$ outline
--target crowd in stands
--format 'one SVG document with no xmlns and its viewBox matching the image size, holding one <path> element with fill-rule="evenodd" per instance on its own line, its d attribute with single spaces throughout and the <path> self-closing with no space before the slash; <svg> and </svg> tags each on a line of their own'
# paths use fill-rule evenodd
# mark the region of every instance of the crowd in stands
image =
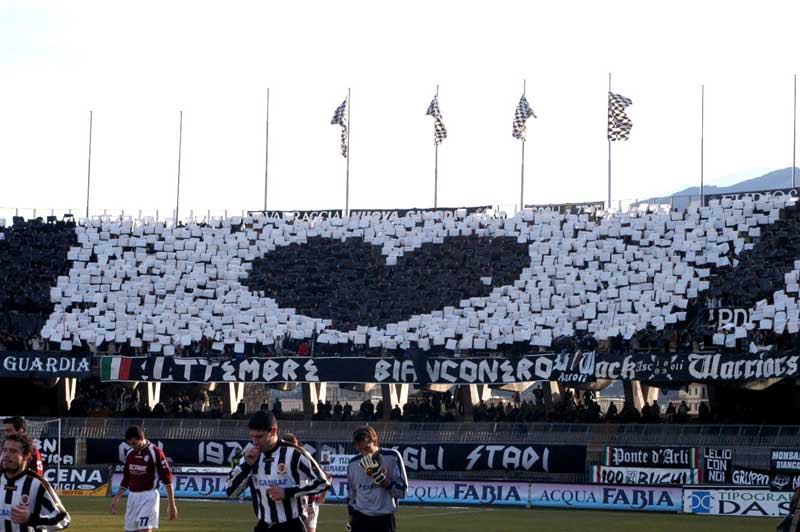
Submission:
<svg viewBox="0 0 800 532">
<path fill-rule="evenodd" d="M 797 206 L 784 197 L 758 201 L 747 199 L 714 201 L 708 207 L 677 210 L 655 207 L 605 217 L 591 212 L 525 211 L 512 217 L 458 213 L 454 216 L 419 212 L 391 219 L 366 215 L 323 219 L 238 217 L 174 226 L 148 220 L 26 221 L 19 219 L 0 229 L 0 278 L 14 282 L 0 282 L 0 350 L 46 349 L 168 356 L 385 355 L 417 350 L 431 355 L 481 353 L 515 354 L 572 350 L 681 352 L 711 349 L 745 352 L 772 345 L 788 349 L 800 349 L 800 261 L 800 219 Z M 753 324 L 731 324 L 719 330 L 704 320 L 710 305 L 748 308 Z"/>
<path fill-rule="evenodd" d="M 19 279 L 0 288 L 0 340 L 7 349 L 38 347 L 23 339 L 34 331 L 41 332 L 40 349 L 177 356 L 219 355 L 232 356 L 395 354 L 412 349 L 432 354 L 559 351 L 587 344 L 599 350 L 672 352 L 706 349 L 746 350 L 763 345 L 795 346 L 800 319 L 797 300 L 799 267 L 793 262 L 800 250 L 797 207 L 783 197 L 761 201 L 727 200 L 682 210 L 654 207 L 618 214 L 527 210 L 512 217 L 478 214 L 414 213 L 392 219 L 359 214 L 349 218 L 306 219 L 238 217 L 168 227 L 162 222 L 106 219 L 79 223 L 19 222 L 2 229 L 0 276 Z M 710 329 L 704 319 L 709 302 L 746 307 L 754 313 L 754 327 L 736 323 L 725 330 Z"/>
<path fill-rule="evenodd" d="M 665 404 L 654 401 L 639 410 L 630 405 L 610 403 L 604 412 L 592 391 L 576 397 L 570 390 L 554 398 L 548 407 L 540 389 L 535 389 L 532 399 L 524 400 L 517 394 L 510 400 L 496 399 L 474 405 L 471 415 L 465 415 L 465 406 L 449 393 L 425 393 L 411 397 L 403 408 L 396 406 L 388 415 L 392 421 L 415 422 L 456 422 L 470 419 L 475 422 L 510 422 L 521 423 L 544 422 L 571 423 L 621 423 L 752 422 L 745 411 L 740 412 L 738 417 L 724 419 L 712 416 L 707 403 L 702 401 L 697 412 L 691 412 L 686 401 L 670 401 Z M 152 410 L 143 402 L 138 389 L 89 379 L 80 384 L 69 412 L 72 417 L 125 417 L 239 419 L 247 419 L 249 413 L 243 400 L 238 406 L 232 416 L 225 411 L 221 397 L 196 388 L 188 388 L 166 396 Z M 350 401 L 318 402 L 312 419 L 323 421 L 359 421 L 374 422 L 384 419 L 384 402 L 367 399 L 355 407 Z M 285 412 L 280 398 L 260 406 L 260 410 L 271 411 L 278 419 L 301 418 L 303 414 Z"/>
</svg>

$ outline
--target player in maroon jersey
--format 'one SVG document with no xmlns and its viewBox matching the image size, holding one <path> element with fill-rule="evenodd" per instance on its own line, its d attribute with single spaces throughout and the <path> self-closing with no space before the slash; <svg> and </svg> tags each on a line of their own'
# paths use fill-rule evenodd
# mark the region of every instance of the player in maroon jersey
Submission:
<svg viewBox="0 0 800 532">
<path fill-rule="evenodd" d="M 178 518 L 172 482 L 172 473 L 163 451 L 145 438 L 143 430 L 137 426 L 127 428 L 125 439 L 132 448 L 126 458 L 122 481 L 118 492 L 113 499 L 111 510 L 116 515 L 119 503 L 124 493 L 128 491 L 128 498 L 125 517 L 125 532 L 150 532 L 159 527 L 159 482 L 164 484 L 168 497 L 169 519 L 174 520 Z"/>
<path fill-rule="evenodd" d="M 15 416 L 3 419 L 3 427 L 5 435 L 20 433 L 27 434 L 27 426 L 24 418 Z M 41 476 L 44 476 L 44 468 L 41 453 L 38 447 L 34 446 L 28 463 L 27 469 L 35 472 Z"/>
</svg>

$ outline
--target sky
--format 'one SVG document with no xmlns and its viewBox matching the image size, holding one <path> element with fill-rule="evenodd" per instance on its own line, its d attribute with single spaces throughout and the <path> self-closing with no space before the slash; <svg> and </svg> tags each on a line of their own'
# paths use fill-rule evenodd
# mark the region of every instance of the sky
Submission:
<svg viewBox="0 0 800 532">
<path fill-rule="evenodd" d="M 527 98 L 539 118 L 529 120 L 526 153 L 525 204 L 604 200 L 607 196 L 608 144 L 605 137 L 608 72 L 612 72 L 612 90 L 634 100 L 628 112 L 634 124 L 630 141 L 612 144 L 612 196 L 615 201 L 654 197 L 700 183 L 700 86 L 705 85 L 705 175 L 707 184 L 723 184 L 792 165 L 793 74 L 800 72 L 799 2 L 621 1 L 374 1 L 215 2 L 0 1 L 0 216 L 12 209 L 83 213 L 87 194 L 89 111 L 93 112 L 90 211 L 169 216 L 176 205 L 179 111 L 183 111 L 180 212 L 201 215 L 264 208 L 266 93 L 270 90 L 268 208 L 273 209 L 343 209 L 345 201 L 345 162 L 339 152 L 339 127 L 329 124 L 334 110 L 351 88 L 350 208 L 431 207 L 434 189 L 433 122 L 425 113 L 438 83 L 440 106 L 449 135 L 439 148 L 439 206 L 496 205 L 513 210 L 520 194 L 520 143 L 511 136 L 513 113 L 527 79 Z"/>
</svg>

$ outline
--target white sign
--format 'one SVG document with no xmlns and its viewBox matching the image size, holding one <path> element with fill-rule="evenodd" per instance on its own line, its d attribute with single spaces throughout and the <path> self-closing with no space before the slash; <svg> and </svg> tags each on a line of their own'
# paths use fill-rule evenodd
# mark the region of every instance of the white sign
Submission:
<svg viewBox="0 0 800 532">
<path fill-rule="evenodd" d="M 745 489 L 704 489 L 695 488 L 683 490 L 683 512 L 688 513 L 711 515 L 727 515 L 769 517 L 781 517 L 789 514 L 789 505 L 792 496 L 792 492 L 774 492 L 767 490 Z"/>
<path fill-rule="evenodd" d="M 601 484 L 628 485 L 676 485 L 699 484 L 698 469 L 690 469 L 651 468 L 631 467 L 593 466 L 592 477 L 594 482 Z"/>
<path fill-rule="evenodd" d="M 327 473 L 333 477 L 347 477 L 347 471 L 349 463 L 353 456 L 354 455 L 330 454 L 323 452 L 321 454 L 320 465 Z"/>
</svg>

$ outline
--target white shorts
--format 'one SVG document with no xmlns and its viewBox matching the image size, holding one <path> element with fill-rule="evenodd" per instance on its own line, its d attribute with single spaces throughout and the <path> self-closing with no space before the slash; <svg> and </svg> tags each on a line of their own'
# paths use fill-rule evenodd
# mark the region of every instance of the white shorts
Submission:
<svg viewBox="0 0 800 532">
<path fill-rule="evenodd" d="M 127 502 L 125 518 L 125 532 L 135 532 L 142 529 L 157 529 L 159 526 L 159 507 L 160 499 L 158 490 L 151 490 L 143 492 L 129 492 L 127 498 Z"/>
<path fill-rule="evenodd" d="M 306 523 L 308 528 L 313 529 L 317 529 L 317 523 L 319 515 L 319 504 L 315 502 L 311 502 L 306 507 Z"/>
</svg>

